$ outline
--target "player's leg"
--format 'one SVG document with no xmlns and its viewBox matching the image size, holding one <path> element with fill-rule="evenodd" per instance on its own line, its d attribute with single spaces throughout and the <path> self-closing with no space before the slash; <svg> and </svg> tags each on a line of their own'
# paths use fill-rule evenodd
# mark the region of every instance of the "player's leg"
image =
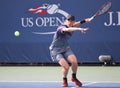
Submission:
<svg viewBox="0 0 120 88">
<path fill-rule="evenodd" d="M 51 51 L 50 53 L 52 58 L 52 60 L 57 62 L 63 67 L 62 70 L 63 81 L 62 84 L 63 87 L 67 87 L 68 85 L 67 79 L 67 75 L 69 70 L 69 64 L 68 63 L 64 58 L 63 54 L 56 54 L 55 56 L 54 52 Z"/>
<path fill-rule="evenodd" d="M 59 64 L 63 67 L 62 72 L 63 77 L 67 77 L 68 72 L 69 68 L 69 65 L 67 61 L 63 58 L 59 60 Z"/>
<path fill-rule="evenodd" d="M 73 73 L 77 73 L 77 71 L 78 63 L 75 55 L 73 54 L 72 54 L 68 56 L 68 60 L 71 64 L 71 68 Z"/>
<path fill-rule="evenodd" d="M 72 72 L 72 76 L 71 80 L 73 83 L 74 81 L 76 85 L 80 87 L 81 85 L 82 87 L 82 83 L 78 80 L 76 76 L 78 64 L 76 57 L 74 54 L 72 54 L 68 56 L 68 60 L 71 64 L 71 68 L 73 73 Z"/>
<path fill-rule="evenodd" d="M 68 86 L 67 77 L 68 72 L 69 68 L 69 66 L 68 62 L 64 59 L 64 55 L 59 53 L 60 54 L 55 54 L 54 52 L 56 51 L 51 51 L 50 54 L 53 61 L 57 62 L 63 67 L 62 70 L 63 80 L 62 85 L 63 87 L 67 87 Z"/>
<path fill-rule="evenodd" d="M 63 87 L 67 87 L 68 85 L 67 79 L 67 75 L 69 70 L 69 65 L 67 61 L 63 58 L 61 58 L 58 63 L 63 67 L 62 70 L 63 80 L 62 85 Z"/>
</svg>

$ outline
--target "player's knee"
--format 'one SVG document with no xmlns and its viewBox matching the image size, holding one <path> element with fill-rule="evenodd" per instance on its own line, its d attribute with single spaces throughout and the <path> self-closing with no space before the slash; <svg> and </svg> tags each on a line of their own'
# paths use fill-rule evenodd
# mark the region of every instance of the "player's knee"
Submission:
<svg viewBox="0 0 120 88">
<path fill-rule="evenodd" d="M 77 61 L 72 61 L 71 64 L 76 65 L 78 64 Z"/>
<path fill-rule="evenodd" d="M 62 67 L 66 70 L 69 70 L 70 67 L 69 64 L 66 64 Z"/>
<path fill-rule="evenodd" d="M 70 68 L 68 64 L 65 68 L 67 69 L 65 70 L 70 70 L 68 69 Z"/>
<path fill-rule="evenodd" d="M 65 70 L 69 70 L 69 66 L 68 62 L 63 59 L 62 58 L 59 62 L 59 63 Z"/>
<path fill-rule="evenodd" d="M 67 64 L 62 67 L 66 70 L 69 70 L 70 67 L 69 64 Z"/>
</svg>

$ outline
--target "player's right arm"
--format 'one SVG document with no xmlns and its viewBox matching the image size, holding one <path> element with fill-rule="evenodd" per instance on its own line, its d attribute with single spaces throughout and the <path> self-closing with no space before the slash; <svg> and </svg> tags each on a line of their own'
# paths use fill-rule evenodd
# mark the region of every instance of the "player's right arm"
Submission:
<svg viewBox="0 0 120 88">
<path fill-rule="evenodd" d="M 65 32 L 69 32 L 78 31 L 85 32 L 89 29 L 87 28 L 82 28 L 74 27 L 70 27 L 68 28 L 64 28 L 61 30 Z"/>
<path fill-rule="evenodd" d="M 91 21 L 90 18 L 87 18 L 81 21 L 78 21 L 73 24 L 73 27 L 77 27 L 84 23 L 87 23 Z"/>
</svg>

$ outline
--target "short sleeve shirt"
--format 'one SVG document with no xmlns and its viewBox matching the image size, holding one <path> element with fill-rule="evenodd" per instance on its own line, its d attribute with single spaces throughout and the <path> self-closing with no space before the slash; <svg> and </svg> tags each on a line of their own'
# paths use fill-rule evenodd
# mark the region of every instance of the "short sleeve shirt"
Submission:
<svg viewBox="0 0 120 88">
<path fill-rule="evenodd" d="M 55 51 L 55 54 L 64 52 L 68 47 L 69 49 L 69 45 L 68 41 L 69 39 L 72 35 L 72 33 L 70 32 L 66 32 L 62 31 L 63 28 L 67 28 L 67 26 L 65 25 L 61 25 L 59 26 L 58 27 L 56 33 L 54 35 L 53 40 L 50 46 L 50 50 L 51 50 Z"/>
</svg>

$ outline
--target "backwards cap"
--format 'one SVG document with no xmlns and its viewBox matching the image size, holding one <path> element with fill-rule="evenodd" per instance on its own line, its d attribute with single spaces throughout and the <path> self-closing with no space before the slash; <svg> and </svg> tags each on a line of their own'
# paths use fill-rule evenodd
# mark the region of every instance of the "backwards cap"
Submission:
<svg viewBox="0 0 120 88">
<path fill-rule="evenodd" d="M 75 16 L 69 15 L 67 16 L 67 20 L 70 20 L 75 21 Z"/>
</svg>

